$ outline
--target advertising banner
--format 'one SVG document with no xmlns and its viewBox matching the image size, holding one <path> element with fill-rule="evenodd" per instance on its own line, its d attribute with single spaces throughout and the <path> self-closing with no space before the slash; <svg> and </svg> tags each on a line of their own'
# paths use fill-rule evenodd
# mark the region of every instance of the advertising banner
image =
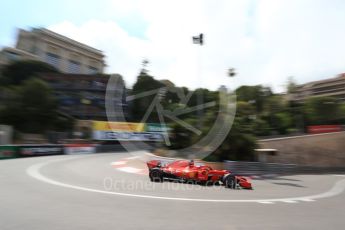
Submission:
<svg viewBox="0 0 345 230">
<path fill-rule="evenodd" d="M 145 131 L 148 132 L 166 132 L 168 131 L 168 127 L 167 126 L 156 123 L 147 123 L 145 126 Z"/>
<path fill-rule="evenodd" d="M 343 130 L 341 125 L 318 125 L 316 126 L 308 126 L 308 133 L 311 134 L 330 133 L 333 132 L 339 132 Z"/>
<path fill-rule="evenodd" d="M 161 133 L 147 132 L 123 132 L 103 131 L 94 131 L 93 134 L 94 134 L 93 138 L 96 140 L 110 140 L 129 141 L 163 141 L 163 134 Z"/>
<path fill-rule="evenodd" d="M 140 123 L 122 122 L 117 122 L 97 121 L 93 121 L 93 130 L 96 131 L 106 131 L 125 132 L 143 132 L 145 124 L 144 123 Z"/>
<path fill-rule="evenodd" d="M 18 148 L 17 146 L 7 145 L 4 145 L 0 146 L 0 159 L 6 159 L 13 158 L 17 157 L 18 152 Z"/>
<path fill-rule="evenodd" d="M 67 154 L 91 154 L 96 152 L 96 148 L 94 144 L 66 144 L 68 145 L 64 145 L 64 153 Z"/>
<path fill-rule="evenodd" d="M 148 124 L 142 123 L 120 122 L 95 121 L 94 121 L 93 122 L 93 140 L 108 140 L 131 141 L 163 141 L 164 137 L 164 133 L 167 129 L 166 127 L 159 124 L 150 123 Z"/>
<path fill-rule="evenodd" d="M 36 156 L 56 155 L 64 154 L 63 153 L 63 149 L 62 145 L 39 145 L 35 144 L 37 145 L 20 145 L 19 148 L 19 154 L 21 157 Z"/>
</svg>

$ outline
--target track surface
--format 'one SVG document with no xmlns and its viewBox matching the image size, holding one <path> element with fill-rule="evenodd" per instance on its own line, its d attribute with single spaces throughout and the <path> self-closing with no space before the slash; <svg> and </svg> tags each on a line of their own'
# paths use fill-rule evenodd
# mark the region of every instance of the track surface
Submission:
<svg viewBox="0 0 345 230">
<path fill-rule="evenodd" d="M 65 156 L 41 157 L 0 161 L 0 229 L 31 229 L 35 230 L 46 229 L 183 229 L 191 228 L 210 229 L 344 229 L 345 223 L 344 215 L 345 207 L 345 177 L 332 175 L 303 175 L 253 181 L 255 190 L 228 190 L 221 186 L 203 186 L 170 182 L 158 183 L 150 183 L 145 172 L 145 165 L 139 158 L 142 154 L 133 155 L 125 153 Z"/>
</svg>

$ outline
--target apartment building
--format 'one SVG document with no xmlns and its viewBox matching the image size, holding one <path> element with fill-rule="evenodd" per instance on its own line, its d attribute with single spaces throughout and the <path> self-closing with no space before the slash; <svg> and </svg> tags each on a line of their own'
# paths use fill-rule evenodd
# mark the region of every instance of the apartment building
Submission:
<svg viewBox="0 0 345 230">
<path fill-rule="evenodd" d="M 317 96 L 327 96 L 334 97 L 341 101 L 345 102 L 345 73 L 341 73 L 343 74 L 340 74 L 335 77 L 323 80 L 306 83 L 298 86 L 295 92 L 291 95 L 291 99 L 295 101 L 303 102 L 306 99 L 310 97 Z"/>
<path fill-rule="evenodd" d="M 104 72 L 105 63 L 104 59 L 105 57 L 103 53 L 99 50 L 66 37 L 44 28 L 34 28 L 29 31 L 21 29 L 19 31 L 15 48 L 5 47 L 0 53 L 0 65 L 8 64 L 11 61 L 27 59 L 34 60 L 39 60 L 47 63 L 55 67 L 63 73 L 76 74 L 95 74 Z"/>
<path fill-rule="evenodd" d="M 111 96 L 109 99 L 114 106 L 115 109 L 111 115 L 113 119 L 125 117 L 126 119 L 128 115 L 128 108 L 126 100 L 126 91 L 124 82 L 121 76 L 117 74 L 110 75 L 100 74 L 96 75 L 76 74 L 46 73 L 42 73 L 39 77 L 43 80 L 50 86 L 57 101 L 59 112 L 80 120 L 108 120 L 106 109 L 106 97 L 107 85 L 110 77 L 117 78 L 117 84 L 111 88 Z"/>
</svg>

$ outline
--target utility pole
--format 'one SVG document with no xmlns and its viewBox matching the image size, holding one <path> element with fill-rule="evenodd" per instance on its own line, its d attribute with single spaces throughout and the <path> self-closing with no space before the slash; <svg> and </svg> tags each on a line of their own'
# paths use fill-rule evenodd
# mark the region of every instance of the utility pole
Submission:
<svg viewBox="0 0 345 230">
<path fill-rule="evenodd" d="M 234 68 L 230 68 L 228 71 L 228 75 L 229 77 L 233 77 L 237 74 L 236 73 Z"/>
<path fill-rule="evenodd" d="M 204 43 L 204 37 L 203 33 L 201 33 L 197 36 L 193 36 L 192 39 L 194 44 L 199 44 L 201 47 Z M 199 127 L 197 127 L 201 130 L 203 126 L 203 110 L 201 107 L 198 111 L 199 123 Z M 198 92 L 197 97 L 197 106 L 202 106 L 203 102 L 203 97 L 202 88 L 200 88 L 200 92 Z"/>
</svg>

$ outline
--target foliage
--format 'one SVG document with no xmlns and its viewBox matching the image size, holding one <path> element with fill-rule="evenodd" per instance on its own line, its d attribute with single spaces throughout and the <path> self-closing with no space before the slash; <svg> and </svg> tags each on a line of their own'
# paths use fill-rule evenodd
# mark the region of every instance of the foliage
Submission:
<svg viewBox="0 0 345 230">
<path fill-rule="evenodd" d="M 297 86 L 297 84 L 292 76 L 290 76 L 287 81 L 286 92 L 288 93 L 292 93 L 296 92 Z"/>
<path fill-rule="evenodd" d="M 256 136 L 265 136 L 277 134 L 283 135 L 297 132 L 303 130 L 307 125 L 316 124 L 327 124 L 340 123 L 345 121 L 345 105 L 341 105 L 333 98 L 312 98 L 303 103 L 290 102 L 284 94 L 274 94 L 270 88 L 259 85 L 255 86 L 241 86 L 236 90 L 237 100 L 237 107 L 236 116 L 230 133 L 226 136 L 225 141 L 206 159 L 215 161 L 228 160 L 253 160 L 256 146 Z M 175 111 L 186 107 L 181 102 L 180 98 L 177 92 L 183 92 L 184 96 L 191 92 L 193 93 L 187 104 L 189 108 L 193 108 L 200 103 L 215 102 L 216 106 L 205 109 L 200 113 L 194 110 L 186 114 L 179 115 L 179 118 L 191 126 L 199 128 L 202 132 L 200 136 L 182 126 L 174 121 L 166 119 L 171 130 L 170 135 L 171 149 L 181 149 L 195 144 L 202 136 L 206 135 L 213 124 L 218 114 L 219 103 L 218 92 L 205 89 L 198 89 L 191 91 L 187 88 L 178 88 L 172 85 L 161 99 L 161 103 L 166 111 Z M 141 72 L 136 83 L 133 88 L 133 94 L 135 95 L 142 92 L 163 87 L 162 83 L 147 74 L 147 70 Z M 133 112 L 138 120 L 140 120 L 149 106 L 154 96 L 152 96 L 145 100 L 141 99 L 133 104 Z M 292 77 L 289 77 L 287 85 L 287 90 L 290 94 L 296 91 L 297 85 Z M 149 121 L 158 121 L 157 114 L 152 114 Z"/>
<path fill-rule="evenodd" d="M 284 111 L 287 107 L 287 103 L 283 98 L 281 95 L 272 95 L 265 101 L 263 113 L 267 115 L 272 115 L 278 112 L 280 112 Z"/>
<path fill-rule="evenodd" d="M 138 77 L 136 82 L 133 87 L 132 94 L 133 95 L 140 95 L 140 94 L 154 90 L 158 90 L 160 88 L 165 86 L 160 82 L 156 80 L 151 76 L 142 71 Z M 132 101 L 131 108 L 132 113 L 134 121 L 140 121 L 144 117 L 147 110 L 150 106 L 154 100 L 157 95 L 158 94 L 153 94 L 148 96 L 144 96 L 140 98 L 138 98 Z M 157 122 L 159 119 L 155 108 L 153 108 L 150 118 L 149 116 L 147 122 Z"/>
<path fill-rule="evenodd" d="M 27 80 L 33 77 L 38 73 L 48 72 L 52 72 L 54 73 L 58 72 L 57 69 L 50 65 L 43 62 L 30 60 L 22 60 L 20 61 L 14 62 L 4 67 L 2 71 L 0 80 L 0 84 L 5 85 L 19 85 L 26 80 Z"/>
<path fill-rule="evenodd" d="M 345 124 L 345 104 L 341 104 L 339 107 L 339 121 L 343 124 Z"/>
<path fill-rule="evenodd" d="M 273 115 L 273 126 L 279 133 L 280 134 L 287 134 L 288 132 L 289 127 L 291 127 L 292 121 L 291 116 L 287 113 L 282 112 Z"/>
<path fill-rule="evenodd" d="M 268 136 L 270 133 L 270 128 L 269 124 L 265 120 L 258 118 L 256 119 L 255 119 L 254 123 L 252 129 L 253 127 L 253 134 L 257 136 Z"/>
<path fill-rule="evenodd" d="M 241 101 L 237 102 L 237 109 L 236 114 L 239 116 L 248 118 L 252 115 L 256 114 L 256 111 L 254 106 L 250 103 L 244 101 Z"/>
<path fill-rule="evenodd" d="M 224 141 L 214 152 L 214 153 L 204 159 L 207 160 L 216 161 L 231 160 L 252 161 L 254 158 L 255 149 L 257 145 L 255 137 L 251 134 L 244 131 L 240 119 L 236 118 L 232 126 L 231 130 Z"/>
<path fill-rule="evenodd" d="M 312 125 L 331 124 L 336 122 L 338 117 L 340 106 L 335 98 L 331 97 L 314 97 L 307 99 L 307 100 L 304 107 L 304 112 L 306 117 L 306 121 L 308 125 Z"/>
<path fill-rule="evenodd" d="M 2 92 L 1 96 L 2 102 L 0 108 L 0 122 L 11 125 L 15 128 L 15 131 L 34 133 L 41 133 L 52 130 L 61 131 L 72 130 L 73 128 L 74 119 L 65 116 L 57 113 L 57 105 L 52 91 L 46 83 L 35 77 L 40 73 L 46 73 L 48 72 L 55 73 L 59 72 L 52 66 L 43 62 L 28 60 L 22 60 L 20 61 L 14 62 L 4 67 L 0 74 L 0 83 L 2 87 Z"/>
<path fill-rule="evenodd" d="M 191 145 L 193 141 L 193 138 L 191 137 L 195 136 L 195 134 L 180 124 L 179 124 L 175 122 L 169 124 L 171 129 L 170 133 L 171 133 L 170 139 L 171 143 L 171 146 L 168 147 L 171 149 L 180 149 L 185 148 Z M 191 125 L 196 125 L 196 119 L 190 119 L 187 121 L 186 122 Z"/>
<path fill-rule="evenodd" d="M 237 96 L 238 101 L 242 101 L 254 104 L 256 108 L 257 112 L 262 112 L 266 99 L 270 97 L 272 93 L 271 89 L 268 87 L 264 87 L 260 85 L 255 85 L 257 86 L 241 86 L 237 88 L 235 92 Z"/>
<path fill-rule="evenodd" d="M 56 104 L 49 87 L 42 81 L 38 79 L 31 79 L 23 82 L 22 86 L 17 86 L 7 89 L 7 99 L 4 103 L 0 117 L 0 122 L 11 125 L 16 129 L 23 132 L 28 132 L 39 133 L 51 128 L 57 118 L 56 109 Z"/>
<path fill-rule="evenodd" d="M 209 158 L 216 161 L 228 159 L 229 160 L 253 160 L 254 152 L 256 145 L 256 141 L 254 136 L 253 127 L 263 127 L 266 133 L 268 124 L 263 120 L 258 120 L 256 123 L 255 116 L 259 111 L 263 110 L 265 101 L 273 94 L 269 88 L 258 86 L 253 87 L 247 86 L 238 90 L 238 96 L 237 113 L 235 121 L 231 130 L 224 141 Z M 192 93 L 187 105 L 191 109 L 201 103 L 215 102 L 215 106 L 204 108 L 202 112 L 194 111 L 177 116 L 184 122 L 202 131 L 202 135 L 198 135 L 188 129 L 184 126 L 172 120 L 166 119 L 170 128 L 170 138 L 171 146 L 166 146 L 171 149 L 180 149 L 188 147 L 194 144 L 207 133 L 214 123 L 219 109 L 219 92 L 205 89 L 197 89 L 192 92 L 187 88 L 178 88 L 171 85 L 168 90 L 161 99 L 161 103 L 166 111 L 175 111 L 179 109 L 183 109 L 186 105 L 181 104 L 181 91 L 184 96 Z M 132 95 L 137 95 L 148 91 L 157 89 L 165 86 L 159 81 L 148 75 L 146 70 L 140 72 L 136 82 L 133 87 Z M 135 121 L 140 121 L 149 107 L 155 95 L 144 97 L 134 100 L 131 106 L 132 113 Z M 154 110 L 147 121 L 153 122 L 158 121 L 157 115 Z"/>
</svg>

